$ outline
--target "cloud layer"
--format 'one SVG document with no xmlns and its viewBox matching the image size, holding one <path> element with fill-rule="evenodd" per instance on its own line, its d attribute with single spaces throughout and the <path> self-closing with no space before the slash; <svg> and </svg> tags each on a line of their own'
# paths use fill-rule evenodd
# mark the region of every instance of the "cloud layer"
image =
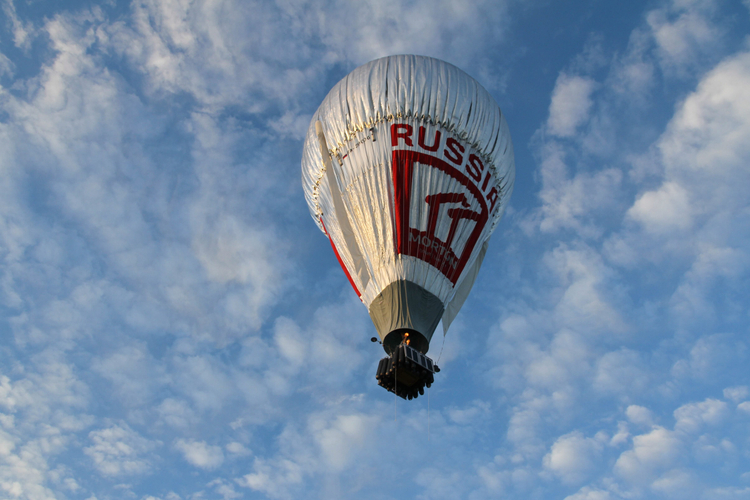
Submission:
<svg viewBox="0 0 750 500">
<path fill-rule="evenodd" d="M 555 29 L 529 33 L 522 26 L 547 23 L 555 7 L 511 2 L 272 2 L 204 2 L 152 1 L 85 7 L 47 6 L 47 13 L 6 0 L 0 49 L 0 496 L 17 499 L 380 498 L 564 498 L 575 500 L 638 498 L 745 498 L 750 493 L 747 282 L 749 267 L 750 54 L 747 47 L 748 12 L 713 1 L 666 1 L 629 14 L 634 23 L 616 37 L 595 6 L 579 13 L 581 40 L 560 16 Z M 367 313 L 352 294 L 324 238 L 308 218 L 299 183 L 299 152 L 309 118 L 332 84 L 357 65 L 384 54 L 413 52 L 442 57 L 475 75 L 503 106 L 514 134 L 520 185 L 485 261 L 482 275 L 443 347 L 438 338 L 430 351 L 443 369 L 429 395 L 407 405 L 379 389 L 372 378 L 380 355 Z M 521 95 L 532 95 L 534 104 L 518 110 Z"/>
</svg>

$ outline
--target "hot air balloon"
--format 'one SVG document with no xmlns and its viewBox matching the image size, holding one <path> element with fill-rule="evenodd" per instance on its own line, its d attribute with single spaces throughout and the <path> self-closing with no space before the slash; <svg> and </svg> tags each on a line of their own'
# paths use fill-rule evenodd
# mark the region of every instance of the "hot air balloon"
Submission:
<svg viewBox="0 0 750 500">
<path fill-rule="evenodd" d="M 356 294 L 367 308 L 388 357 L 381 360 L 376 377 L 380 385 L 404 398 L 413 399 L 434 381 L 433 374 L 440 369 L 426 356 L 433 334 L 441 319 L 445 335 L 472 288 L 486 252 L 490 236 L 500 220 L 512 192 L 515 175 L 513 148 L 506 120 L 491 95 L 471 77 L 453 65 L 434 58 L 411 55 L 399 55 L 378 59 L 355 69 L 334 86 L 312 117 L 304 145 L 302 160 L 302 187 L 313 219 L 330 240 L 331 247 Z"/>
</svg>

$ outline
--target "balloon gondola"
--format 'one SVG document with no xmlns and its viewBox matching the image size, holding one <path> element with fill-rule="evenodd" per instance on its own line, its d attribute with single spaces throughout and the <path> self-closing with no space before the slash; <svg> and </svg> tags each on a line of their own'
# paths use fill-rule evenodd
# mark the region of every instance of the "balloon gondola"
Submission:
<svg viewBox="0 0 750 500">
<path fill-rule="evenodd" d="M 508 203 L 513 187 L 515 172 L 512 143 L 505 118 L 491 95 L 469 75 L 445 62 L 424 56 L 404 55 L 382 58 L 358 67 L 334 86 L 313 116 L 305 140 L 302 162 L 302 185 L 312 217 L 329 239 L 333 250 L 354 291 L 367 308 L 388 357 L 381 360 L 376 376 L 380 385 L 406 399 L 416 397 L 434 381 L 435 365 L 426 355 L 435 329 L 442 320 L 444 335 L 469 294 L 486 254 L 488 242 Z"/>
<path fill-rule="evenodd" d="M 410 400 L 424 394 L 425 387 L 429 388 L 434 381 L 434 374 L 440 371 L 439 367 L 428 357 L 413 348 L 407 342 L 402 342 L 389 356 L 381 359 L 377 368 L 376 377 L 379 385 L 401 397 Z"/>
</svg>

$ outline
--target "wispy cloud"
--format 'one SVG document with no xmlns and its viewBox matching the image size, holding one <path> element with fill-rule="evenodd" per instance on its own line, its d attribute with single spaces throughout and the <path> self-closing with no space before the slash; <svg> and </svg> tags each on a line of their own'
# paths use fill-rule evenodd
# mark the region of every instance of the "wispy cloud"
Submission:
<svg viewBox="0 0 750 500">
<path fill-rule="evenodd" d="M 147 1 L 38 15 L 24 3 L 5 1 L 0 79 L 0 493 L 22 499 L 123 496 L 148 499 L 269 497 L 558 498 L 595 500 L 656 496 L 746 496 L 742 451 L 750 411 L 745 376 L 747 361 L 747 164 L 750 157 L 750 55 L 736 40 L 739 23 L 722 3 L 677 1 L 657 3 L 618 39 L 596 25 L 582 47 L 569 26 L 559 26 L 559 51 L 524 59 L 535 41 L 517 27 L 539 14 L 534 5 L 490 2 L 205 2 Z M 514 99 L 514 86 L 527 85 L 534 98 L 512 124 L 522 184 L 486 258 L 483 275 L 442 352 L 433 344 L 443 370 L 428 396 L 408 406 L 377 389 L 372 376 L 383 349 L 368 341 L 372 329 L 367 313 L 347 286 L 325 241 L 309 219 L 299 184 L 299 151 L 311 114 L 333 83 L 359 63 L 400 51 L 441 57 L 475 74 L 498 98 Z"/>
</svg>

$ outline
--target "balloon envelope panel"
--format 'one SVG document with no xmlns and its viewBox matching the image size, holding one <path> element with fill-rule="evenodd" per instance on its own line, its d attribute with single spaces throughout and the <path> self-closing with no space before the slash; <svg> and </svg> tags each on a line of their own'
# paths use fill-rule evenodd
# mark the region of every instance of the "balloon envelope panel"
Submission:
<svg viewBox="0 0 750 500">
<path fill-rule="evenodd" d="M 339 82 L 330 92 L 313 117 L 305 143 L 302 162 L 302 178 L 305 195 L 313 218 L 325 230 L 355 290 L 369 310 L 376 298 L 397 297 L 415 287 L 392 284 L 406 281 L 417 285 L 438 301 L 440 311 L 435 309 L 432 297 L 427 297 L 432 316 L 415 322 L 435 325 L 446 308 L 455 312 L 451 300 L 465 300 L 484 254 L 485 245 L 505 209 L 512 190 L 515 173 L 512 144 L 505 119 L 490 94 L 463 71 L 440 60 L 418 56 L 391 56 L 362 65 Z M 410 322 L 409 315 L 419 315 L 412 302 L 401 296 L 402 305 L 394 304 L 394 314 Z M 387 334 L 373 317 L 381 337 Z M 420 332 L 429 340 L 433 332 Z"/>
</svg>

